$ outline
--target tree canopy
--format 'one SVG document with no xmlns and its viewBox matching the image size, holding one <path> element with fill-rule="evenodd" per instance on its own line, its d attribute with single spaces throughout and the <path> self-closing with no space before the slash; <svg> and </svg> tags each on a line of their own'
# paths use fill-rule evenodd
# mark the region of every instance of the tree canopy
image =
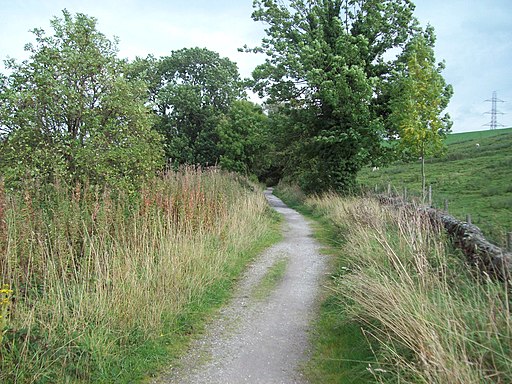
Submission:
<svg viewBox="0 0 512 384">
<path fill-rule="evenodd" d="M 55 18 L 50 22 L 54 31 L 53 35 L 47 35 L 43 29 L 34 29 L 35 44 L 26 44 L 26 50 L 30 52 L 30 59 L 17 64 L 13 59 L 6 63 L 12 74 L 3 80 L 0 91 L 0 123 L 3 134 L 0 148 L 1 156 L 0 169 L 7 183 L 15 183 L 25 178 L 40 178 L 50 182 L 58 178 L 72 182 L 86 179 L 92 183 L 110 184 L 130 188 L 160 167 L 163 157 L 160 135 L 152 130 L 152 115 L 146 105 L 146 86 L 140 81 L 129 81 L 125 76 L 126 62 L 117 59 L 117 42 L 108 39 L 96 29 L 96 19 L 79 13 L 74 17 L 64 9 L 62 18 Z"/>
<path fill-rule="evenodd" d="M 267 35 L 258 46 L 245 51 L 265 53 L 266 61 L 254 69 L 252 86 L 265 100 L 264 109 L 247 101 L 236 63 L 205 48 L 183 48 L 160 58 L 149 56 L 129 62 L 117 58 L 117 40 L 111 41 L 96 29 L 96 19 L 78 13 L 74 17 L 64 9 L 62 18 L 52 19 L 53 34 L 49 35 L 42 29 L 34 29 L 35 43 L 26 46 L 31 58 L 21 63 L 8 60 L 9 76 L 0 75 L 0 176 L 12 185 L 28 177 L 52 181 L 60 177 L 73 182 L 87 180 L 91 183 L 133 186 L 163 166 L 165 159 L 173 164 L 220 165 L 224 168 L 273 180 L 285 176 L 298 181 L 306 192 L 346 191 L 354 186 L 356 174 L 364 165 L 386 161 L 394 154 L 424 155 L 439 144 L 439 139 L 450 126 L 449 116 L 440 117 L 452 93 L 442 77 L 443 65 L 436 64 L 433 49 L 435 38 L 432 28 L 422 29 L 413 15 L 414 5 L 408 0 L 254 0 L 253 20 L 265 23 Z"/>
<path fill-rule="evenodd" d="M 220 166 L 226 169 L 244 174 L 263 175 L 266 171 L 269 165 L 269 161 L 268 154 L 270 145 L 268 117 L 263 112 L 262 107 L 246 100 L 238 100 L 233 103 L 229 111 L 220 122 L 217 129 L 219 138 L 220 158 Z"/>
<path fill-rule="evenodd" d="M 451 129 L 451 122 L 448 114 L 441 116 L 453 92 L 451 86 L 446 84 L 441 74 L 444 67 L 443 63 L 436 64 L 433 48 L 435 41 L 435 36 L 432 28 L 428 27 L 423 33 L 415 35 L 405 48 L 399 60 L 392 85 L 392 94 L 390 102 L 391 112 L 389 119 L 396 129 L 399 139 L 395 144 L 399 152 L 407 156 L 420 157 L 422 162 L 422 190 L 425 194 L 425 156 L 441 151 L 444 136 Z"/>
<path fill-rule="evenodd" d="M 383 139 L 389 136 L 387 120 L 390 113 L 389 98 L 389 81 L 398 59 L 391 58 L 394 50 L 401 51 L 421 30 L 413 14 L 414 6 L 410 0 L 292 0 L 286 3 L 275 0 L 255 1 L 254 6 L 253 20 L 265 22 L 267 35 L 259 47 L 245 49 L 254 52 L 264 52 L 267 56 L 266 62 L 254 69 L 254 89 L 287 116 L 288 124 L 281 132 L 287 139 L 281 141 L 295 144 L 289 154 L 293 160 L 287 162 L 284 172 L 301 181 L 303 188 L 314 192 L 332 189 L 340 191 L 346 190 L 353 186 L 357 172 L 364 165 L 382 157 L 387 149 Z"/>
<path fill-rule="evenodd" d="M 172 161 L 180 163 L 211 165 L 218 163 L 220 157 L 218 132 L 216 127 L 225 114 L 230 110 L 231 104 L 242 96 L 243 89 L 236 64 L 226 58 L 221 58 L 218 53 L 202 48 L 185 48 L 171 53 L 169 56 L 161 58 L 157 63 L 159 82 L 155 90 L 156 111 L 159 117 L 156 129 L 166 137 L 166 156 Z"/>
</svg>

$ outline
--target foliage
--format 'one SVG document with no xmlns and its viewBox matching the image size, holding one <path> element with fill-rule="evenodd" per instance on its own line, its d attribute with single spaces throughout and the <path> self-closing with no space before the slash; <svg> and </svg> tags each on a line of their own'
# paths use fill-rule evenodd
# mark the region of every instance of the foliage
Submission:
<svg viewBox="0 0 512 384">
<path fill-rule="evenodd" d="M 425 157 L 439 152 L 443 147 L 443 139 L 451 127 L 451 122 L 448 114 L 441 118 L 441 113 L 445 109 L 452 94 L 452 88 L 446 84 L 441 74 L 444 64 L 439 64 L 436 68 L 433 48 L 435 40 L 433 29 L 429 26 L 424 33 L 417 34 L 406 47 L 401 56 L 396 80 L 392 83 L 391 112 L 389 118 L 392 124 L 396 127 L 399 138 L 397 147 L 401 154 L 422 159 L 422 191 L 425 191 Z"/>
<path fill-rule="evenodd" d="M 166 156 L 172 163 L 211 165 L 217 164 L 220 156 L 219 141 L 217 126 L 230 109 L 232 103 L 242 96 L 242 86 L 236 64 L 226 58 L 221 58 L 218 53 L 206 49 L 194 48 L 187 48 L 177 51 L 173 51 L 170 56 L 164 57 L 155 62 L 150 58 L 146 59 L 147 68 L 145 75 L 153 87 L 151 91 L 156 104 L 156 112 L 159 118 L 155 128 L 165 137 L 166 149 Z M 158 85 L 155 76 L 155 71 L 150 68 L 157 65 Z"/>
<path fill-rule="evenodd" d="M 185 351 L 186 343 L 199 333 L 206 317 L 229 297 L 230 289 L 249 260 L 278 238 L 278 227 L 261 192 L 242 178 L 213 169 L 205 171 L 188 168 L 147 181 L 138 195 L 118 194 L 116 198 L 108 191 L 79 185 L 72 191 L 58 184 L 16 192 L 6 191 L 4 215 L 6 226 L 0 233 L 0 284 L 8 284 L 15 292 L 11 314 L 0 350 L 0 383 L 61 383 L 68 382 L 111 383 L 132 383 L 169 366 L 170 359 Z"/>
<path fill-rule="evenodd" d="M 412 14 L 414 7 L 408 0 L 324 1 L 317 0 L 307 2 L 300 0 L 291 1 L 288 6 L 281 2 L 255 0 L 253 19 L 268 24 L 267 35 L 260 47 L 246 50 L 267 53 L 268 59 L 254 71 L 255 88 L 260 94 L 269 96 L 269 104 L 285 112 L 290 122 L 283 133 L 287 142 L 296 144 L 292 150 L 293 160 L 286 166 L 286 172 L 293 175 L 307 191 L 336 190 L 345 190 L 353 186 L 356 173 L 366 163 L 375 161 L 385 152 L 381 138 L 385 135 L 383 122 L 386 99 L 381 96 L 394 63 L 385 59 L 387 53 L 404 45 L 418 29 L 416 21 Z"/>
<path fill-rule="evenodd" d="M 0 119 L 4 135 L 0 144 L 1 158 L 0 168 L 8 185 L 18 184 L 25 178 L 33 178 L 48 182 L 63 179 L 73 182 L 88 180 L 93 183 L 114 185 L 133 189 L 160 166 L 162 155 L 160 136 L 151 130 L 152 117 L 145 105 L 146 99 L 145 85 L 137 81 L 130 81 L 124 76 L 126 64 L 117 58 L 116 41 L 112 42 L 96 29 L 96 19 L 79 13 L 74 17 L 64 9 L 62 18 L 55 18 L 50 22 L 55 33 L 48 37 L 43 29 L 34 29 L 36 44 L 26 44 L 26 50 L 31 54 L 30 59 L 19 64 L 10 59 L 6 64 L 12 74 L 1 84 L 0 97 Z"/>
<path fill-rule="evenodd" d="M 268 148 L 270 144 L 268 134 L 269 127 L 268 120 L 261 107 L 248 101 L 242 100 L 233 102 L 229 111 L 220 121 L 217 128 L 219 138 L 220 160 L 219 164 L 222 168 L 244 174 L 262 175 L 268 166 Z"/>
<path fill-rule="evenodd" d="M 452 92 L 451 86 L 447 86 L 440 73 L 445 66 L 441 63 L 436 66 L 433 49 L 435 38 L 432 28 L 427 28 L 426 32 L 415 36 L 405 49 L 400 58 L 401 64 L 397 78 L 393 85 L 393 97 L 391 101 L 391 114 L 390 119 L 398 129 L 399 145 L 402 151 L 408 151 L 413 156 L 428 156 L 432 153 L 438 153 L 443 139 L 450 130 L 451 124 L 447 115 L 441 118 L 441 114 L 446 107 Z"/>
<path fill-rule="evenodd" d="M 267 117 L 259 106 L 243 99 L 243 89 L 236 64 L 207 49 L 193 48 L 172 52 L 170 56 L 157 59 L 150 55 L 144 59 L 138 58 L 130 64 L 130 77 L 143 80 L 148 85 L 148 98 L 159 119 L 154 127 L 166 137 L 166 154 L 170 162 L 175 165 L 184 164 L 219 164 L 225 169 L 245 174 L 261 175 L 267 171 L 269 160 L 263 155 L 271 145 L 268 133 Z"/>
</svg>

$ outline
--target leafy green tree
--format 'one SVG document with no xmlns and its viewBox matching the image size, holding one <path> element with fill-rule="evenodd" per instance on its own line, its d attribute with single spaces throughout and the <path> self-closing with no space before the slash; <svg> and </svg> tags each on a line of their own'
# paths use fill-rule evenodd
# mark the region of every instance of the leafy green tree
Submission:
<svg viewBox="0 0 512 384">
<path fill-rule="evenodd" d="M 162 58 L 158 64 L 158 71 L 160 78 L 160 83 L 156 91 L 156 111 L 160 118 L 156 129 L 166 137 L 166 156 L 173 161 L 180 163 L 210 165 L 218 163 L 220 155 L 217 125 L 230 108 L 231 104 L 242 96 L 242 86 L 236 64 L 225 58 L 221 58 L 217 53 L 206 49 L 194 48 L 188 48 L 172 52 L 170 56 Z"/>
<path fill-rule="evenodd" d="M 383 118 L 379 109 L 383 105 L 380 96 L 394 63 L 385 59 L 387 53 L 404 45 L 417 28 L 417 22 L 413 15 L 414 5 L 408 0 L 291 0 L 288 4 L 275 0 L 255 0 L 253 19 L 268 24 L 267 35 L 260 47 L 246 50 L 267 54 L 266 62 L 254 70 L 255 88 L 262 96 L 269 96 L 270 102 L 279 105 L 293 121 L 293 132 L 286 134 L 297 140 L 288 172 L 300 179 L 304 188 L 310 191 L 319 191 L 331 189 L 342 191 L 354 185 L 356 174 L 361 167 L 379 155 L 383 150 L 382 139 L 385 135 Z"/>
<path fill-rule="evenodd" d="M 452 124 L 448 114 L 441 116 L 448 103 L 453 92 L 451 86 L 446 83 L 440 72 L 445 68 L 443 63 L 436 64 L 433 48 L 435 43 L 435 36 L 432 28 L 428 26 L 424 33 L 417 34 L 406 47 L 399 60 L 398 70 L 395 74 L 396 79 L 392 84 L 391 113 L 389 119 L 395 126 L 399 138 L 397 147 L 400 153 L 417 158 L 421 157 L 421 173 L 423 197 L 425 197 L 426 182 L 425 167 L 425 157 L 439 152 L 443 147 L 443 141 Z"/>
<path fill-rule="evenodd" d="M 233 102 L 228 113 L 221 120 L 217 128 L 220 141 L 219 146 L 221 151 L 220 160 L 220 164 L 223 168 L 245 174 L 250 174 L 261 176 L 265 171 L 268 165 L 267 154 L 269 150 L 268 125 L 268 118 L 263 112 L 261 107 L 251 102 L 243 100 Z"/>
<path fill-rule="evenodd" d="M 26 49 L 31 54 L 30 59 L 19 64 L 10 59 L 6 64 L 12 74 L 4 81 L 0 94 L 0 125 L 4 133 L 1 149 L 1 170 L 8 183 L 15 183 L 27 177 L 51 181 L 58 177 L 73 182 L 86 179 L 93 183 L 114 185 L 125 188 L 132 188 L 161 166 L 163 157 L 161 137 L 152 130 L 153 116 L 145 105 L 147 98 L 145 84 L 139 81 L 130 81 L 125 77 L 126 63 L 117 58 L 117 41 L 112 42 L 96 29 L 96 19 L 79 13 L 74 17 L 64 9 L 62 18 L 54 18 L 51 23 L 55 34 L 48 37 L 43 29 L 34 29 L 36 44 L 27 44 Z"/>
<path fill-rule="evenodd" d="M 156 110 L 158 92 L 162 85 L 162 76 L 160 72 L 160 60 L 152 55 L 149 55 L 145 58 L 137 57 L 132 61 L 128 63 L 126 70 L 126 76 L 129 80 L 140 81 L 144 82 L 146 84 L 147 92 L 148 105 Z"/>
</svg>

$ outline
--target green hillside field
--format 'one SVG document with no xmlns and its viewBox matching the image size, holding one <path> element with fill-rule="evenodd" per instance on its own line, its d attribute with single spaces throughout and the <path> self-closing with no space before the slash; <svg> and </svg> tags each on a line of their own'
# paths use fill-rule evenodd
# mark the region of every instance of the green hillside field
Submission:
<svg viewBox="0 0 512 384">
<path fill-rule="evenodd" d="M 447 198 L 450 213 L 463 221 L 469 213 L 473 223 L 481 228 L 488 239 L 501 246 L 506 245 L 506 233 L 512 231 L 512 128 L 453 134 L 449 135 L 446 140 L 447 148 L 445 155 L 426 160 L 427 185 L 432 185 L 434 206 L 442 207 Z M 374 171 L 367 169 L 362 170 L 358 176 L 359 184 L 372 190 L 377 186 L 378 190 L 385 191 L 389 182 L 396 191 L 401 193 L 406 187 L 409 195 L 420 195 L 421 187 L 420 160 L 414 163 L 399 163 Z"/>
</svg>

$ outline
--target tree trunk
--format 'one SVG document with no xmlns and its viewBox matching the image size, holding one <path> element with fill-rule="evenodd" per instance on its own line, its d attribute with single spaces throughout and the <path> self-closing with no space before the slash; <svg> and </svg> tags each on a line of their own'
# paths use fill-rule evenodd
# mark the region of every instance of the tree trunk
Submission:
<svg viewBox="0 0 512 384">
<path fill-rule="evenodd" d="M 426 184 L 425 165 L 425 152 L 423 147 L 422 146 L 421 155 L 421 166 L 422 186 L 422 199 L 423 203 L 425 203 L 426 195 Z"/>
</svg>

